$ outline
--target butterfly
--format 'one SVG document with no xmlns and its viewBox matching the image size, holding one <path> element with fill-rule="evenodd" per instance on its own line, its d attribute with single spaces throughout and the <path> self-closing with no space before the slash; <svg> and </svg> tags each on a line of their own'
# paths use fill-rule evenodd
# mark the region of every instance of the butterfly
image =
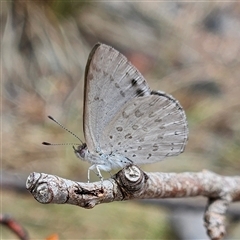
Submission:
<svg viewBox="0 0 240 240">
<path fill-rule="evenodd" d="M 122 168 L 128 165 L 133 164 L 137 165 L 161 161 L 166 157 L 175 156 L 183 152 L 188 138 L 188 127 L 185 113 L 179 102 L 170 95 L 160 91 L 152 91 L 144 78 L 141 74 L 120 52 L 109 46 L 101 43 L 97 43 L 90 53 L 85 70 L 84 103 L 83 128 L 86 143 L 83 143 L 74 149 L 75 154 L 81 159 L 90 163 L 91 165 L 88 171 L 88 181 L 90 178 L 90 170 L 94 171 L 102 180 L 102 176 L 100 170 L 107 171 L 118 168 Z"/>
<path fill-rule="evenodd" d="M 175 156 L 183 152 L 188 139 L 188 127 L 185 113 L 179 102 L 170 95 L 160 91 L 152 91 L 149 87 L 146 81 L 139 71 L 119 52 L 113 48 L 105 44 L 97 43 L 93 48 L 89 55 L 85 70 L 84 103 L 83 129 L 86 143 L 83 143 L 76 148 L 73 146 L 76 156 L 85 161 L 88 161 L 91 165 L 88 171 L 88 183 L 90 178 L 90 171 L 93 171 L 103 180 L 100 170 L 111 172 L 112 169 L 121 168 L 133 164 L 137 165 L 156 162 L 162 160 L 166 157 Z M 81 141 L 79 137 L 64 127 L 49 115 L 50 119 L 54 121 L 64 129 L 69 132 Z M 43 142 L 44 145 L 60 145 L 54 144 Z"/>
</svg>

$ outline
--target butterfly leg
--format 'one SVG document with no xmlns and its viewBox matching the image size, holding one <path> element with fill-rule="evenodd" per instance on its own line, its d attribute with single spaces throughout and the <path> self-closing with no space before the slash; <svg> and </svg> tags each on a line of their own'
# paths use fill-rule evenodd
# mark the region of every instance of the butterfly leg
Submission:
<svg viewBox="0 0 240 240">
<path fill-rule="evenodd" d="M 100 171 L 98 167 L 98 165 L 94 165 L 96 164 L 92 165 L 93 166 L 89 167 L 88 172 L 88 184 L 90 181 L 90 173 L 91 169 L 100 179 L 102 183 L 103 182 L 103 178 Z"/>
<path fill-rule="evenodd" d="M 100 178 L 101 182 L 103 182 L 103 178 L 100 171 L 98 167 L 98 165 L 96 165 L 96 167 L 97 173 L 96 173 L 99 178 Z"/>
<path fill-rule="evenodd" d="M 88 170 L 88 184 L 90 181 L 90 167 Z"/>
</svg>

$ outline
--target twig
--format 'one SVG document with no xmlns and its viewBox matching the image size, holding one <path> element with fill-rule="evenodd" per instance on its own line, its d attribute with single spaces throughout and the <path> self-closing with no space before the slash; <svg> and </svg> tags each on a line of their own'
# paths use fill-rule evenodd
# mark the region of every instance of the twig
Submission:
<svg viewBox="0 0 240 240">
<path fill-rule="evenodd" d="M 18 221 L 17 221 L 9 215 L 5 214 L 1 214 L 0 217 L 0 224 L 4 225 L 9 229 L 16 234 L 19 239 L 24 240 L 29 240 L 28 232 L 20 225 Z"/>
<path fill-rule="evenodd" d="M 212 240 L 222 239 L 226 232 L 224 223 L 226 210 L 231 202 L 240 201 L 240 176 L 231 177 L 221 176 L 206 170 L 196 173 L 145 173 L 136 166 L 132 165 L 123 169 L 109 179 L 102 182 L 86 183 L 75 182 L 55 176 L 42 173 L 31 173 L 27 180 L 26 187 L 38 202 L 45 203 L 71 204 L 90 209 L 96 205 L 102 203 L 106 203 L 114 201 L 120 201 L 134 199 L 178 198 L 187 197 L 204 196 L 209 199 L 205 214 L 205 224 L 208 234 Z"/>
</svg>

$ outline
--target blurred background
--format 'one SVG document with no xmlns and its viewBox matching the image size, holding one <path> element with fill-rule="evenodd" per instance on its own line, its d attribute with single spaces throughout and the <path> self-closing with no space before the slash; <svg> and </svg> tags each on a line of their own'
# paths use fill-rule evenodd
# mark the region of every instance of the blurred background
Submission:
<svg viewBox="0 0 240 240">
<path fill-rule="evenodd" d="M 27 230 L 31 239 L 46 239 L 51 233 L 57 233 L 60 239 L 185 239 L 179 231 L 185 229 L 178 224 L 175 206 L 181 213 L 181 217 L 186 220 L 192 219 L 188 230 L 193 228 L 194 220 L 198 215 L 193 211 L 200 211 L 200 220 L 197 225 L 197 229 L 203 231 L 203 215 L 205 199 L 191 200 L 192 213 L 186 205 L 186 200 L 155 203 L 147 202 L 118 202 L 100 205 L 91 210 L 87 210 L 68 205 L 40 205 L 25 189 L 26 178 L 32 172 L 44 172 L 79 181 L 86 181 L 89 164 L 81 161 L 75 155 L 71 146 L 43 146 L 40 142 L 47 141 L 54 143 L 68 143 L 78 141 L 46 117 L 51 115 L 84 140 L 82 125 L 83 105 L 84 70 L 90 50 L 96 42 L 100 42 L 113 46 L 127 57 L 142 73 L 152 89 L 164 91 L 178 99 L 186 112 L 189 125 L 189 141 L 184 153 L 179 156 L 170 158 L 158 163 L 141 167 L 146 171 L 173 172 L 199 171 L 207 169 L 223 175 L 239 175 L 240 169 L 240 33 L 240 2 L 210 2 L 192 3 L 170 2 L 109 2 L 63 1 L 47 0 L 38 2 L 14 0 L 1 2 L 1 85 L 2 140 L 1 171 L 2 185 L 1 190 L 2 212 L 9 214 L 19 221 Z M 240 234 L 239 221 L 234 221 L 238 217 L 229 214 L 228 238 L 237 238 Z M 13 239 L 14 235 L 2 227 L 2 239 Z M 98 180 L 97 176 L 91 175 L 91 181 Z"/>
</svg>

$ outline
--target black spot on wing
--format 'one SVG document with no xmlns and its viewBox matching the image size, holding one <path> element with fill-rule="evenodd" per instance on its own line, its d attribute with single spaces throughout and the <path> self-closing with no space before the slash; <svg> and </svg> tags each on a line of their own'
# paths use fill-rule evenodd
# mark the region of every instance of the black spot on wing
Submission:
<svg viewBox="0 0 240 240">
<path fill-rule="evenodd" d="M 145 95 L 145 93 L 143 89 L 137 89 L 136 92 L 137 96 L 140 97 Z"/>
<path fill-rule="evenodd" d="M 131 82 L 132 86 L 136 86 L 137 84 L 137 80 L 136 79 L 132 79 Z"/>
<path fill-rule="evenodd" d="M 149 153 L 147 159 L 148 159 L 153 155 Z"/>
</svg>

